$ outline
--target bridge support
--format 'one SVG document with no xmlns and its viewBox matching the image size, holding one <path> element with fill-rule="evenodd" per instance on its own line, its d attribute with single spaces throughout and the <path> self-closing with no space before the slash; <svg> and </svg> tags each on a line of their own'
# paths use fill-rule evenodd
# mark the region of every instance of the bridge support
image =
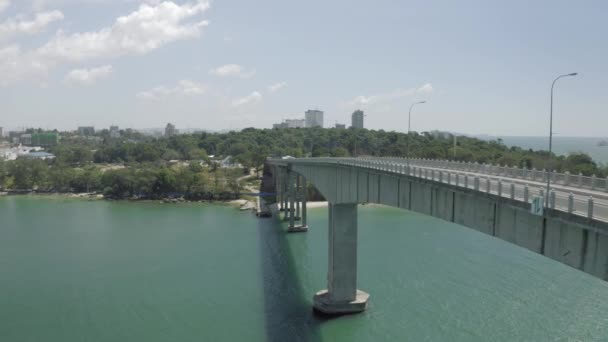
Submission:
<svg viewBox="0 0 608 342">
<path fill-rule="evenodd" d="M 313 297 L 314 309 L 322 313 L 340 315 L 361 312 L 366 309 L 369 294 L 357 289 L 357 204 L 335 204 L 329 203 L 329 240 L 328 288 L 319 292 Z"/>
<path fill-rule="evenodd" d="M 306 223 L 306 206 L 305 199 L 303 196 L 300 185 L 300 175 L 295 175 L 295 190 L 294 187 L 293 180 L 290 181 L 291 190 L 290 195 L 293 195 L 293 199 L 291 203 L 293 207 L 295 199 L 295 212 L 292 206 L 291 211 L 290 223 L 288 228 L 288 232 L 304 232 L 308 231 L 308 227 Z M 300 215 L 300 213 L 300 201 L 302 201 L 302 211 L 303 219 L 298 216 Z M 301 225 L 296 225 L 294 221 L 302 219 Z M 305 184 L 305 180 L 303 183 Z"/>
<path fill-rule="evenodd" d="M 285 194 L 284 189 L 284 176 L 283 172 L 279 171 L 279 167 L 276 167 L 276 195 L 277 203 L 279 211 L 283 211 L 285 210 L 284 203 L 284 198 Z"/>
</svg>

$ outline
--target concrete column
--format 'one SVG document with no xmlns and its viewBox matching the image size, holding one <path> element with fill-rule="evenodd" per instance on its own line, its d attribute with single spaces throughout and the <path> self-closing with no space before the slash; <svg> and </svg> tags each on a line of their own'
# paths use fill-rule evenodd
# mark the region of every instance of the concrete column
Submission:
<svg viewBox="0 0 608 342">
<path fill-rule="evenodd" d="M 556 194 L 554 190 L 551 190 L 549 199 L 550 207 L 551 209 L 555 209 L 556 198 Z"/>
<path fill-rule="evenodd" d="M 291 199 L 291 208 L 290 212 L 291 212 L 288 229 L 288 232 L 292 233 L 301 232 L 306 232 L 308 229 L 307 225 L 304 222 L 300 225 L 296 225 L 294 221 L 300 220 L 300 203 L 299 203 L 302 199 L 302 195 L 300 179 L 301 175 L 295 175 L 295 179 L 291 179 L 290 183 L 292 187 L 292 190 L 289 195 L 293 195 L 293 199 Z M 294 209 L 294 201 L 297 203 Z M 303 213 L 305 210 L 303 207 Z M 295 181 L 295 186 L 293 185 Z"/>
<path fill-rule="evenodd" d="M 479 191 L 480 185 L 480 181 L 479 177 L 475 177 L 474 180 L 474 189 L 477 191 Z"/>
<path fill-rule="evenodd" d="M 499 197 L 502 196 L 502 180 L 499 179 L 498 184 L 498 195 Z"/>
<path fill-rule="evenodd" d="M 583 177 L 582 173 L 579 173 L 578 176 L 578 186 L 581 187 L 582 185 L 582 177 Z"/>
<path fill-rule="evenodd" d="M 306 178 L 302 177 L 303 182 L 302 201 L 302 227 L 304 227 L 308 228 L 307 223 L 307 188 L 308 190 Z"/>
<path fill-rule="evenodd" d="M 317 292 L 313 299 L 315 310 L 328 314 L 346 314 L 365 311 L 369 295 L 362 291 L 357 290 L 357 203 L 341 204 L 329 203 L 329 226 L 328 281 L 328 289 Z"/>
<path fill-rule="evenodd" d="M 289 189 L 289 174 L 287 173 L 283 173 L 283 209 L 284 215 L 283 220 L 285 221 L 289 220 L 289 206 L 288 204 L 290 196 Z"/>
<path fill-rule="evenodd" d="M 511 199 L 515 199 L 515 184 L 513 183 L 511 183 L 510 188 L 510 197 Z"/>
<path fill-rule="evenodd" d="M 301 196 L 300 181 L 300 177 L 301 176 L 297 175 L 295 176 L 296 180 L 295 197 L 296 205 L 295 220 L 300 220 L 300 206 Z"/>
<path fill-rule="evenodd" d="M 524 188 L 524 202 L 527 203 L 529 202 L 529 188 L 527 184 L 526 184 Z"/>
<path fill-rule="evenodd" d="M 595 190 L 596 186 L 596 179 L 597 179 L 595 174 L 593 174 L 591 178 L 591 189 L 594 190 Z"/>
<path fill-rule="evenodd" d="M 467 188 L 468 188 L 468 181 L 469 179 L 468 174 L 465 174 L 464 177 L 464 187 Z"/>
<path fill-rule="evenodd" d="M 591 219 L 593 218 L 594 200 L 592 196 L 590 196 L 588 200 L 588 211 L 587 216 L 590 220 Z"/>
<path fill-rule="evenodd" d="M 565 184 L 566 186 L 570 185 L 570 173 L 571 172 L 567 171 L 565 173 Z"/>
<path fill-rule="evenodd" d="M 275 166 L 273 169 L 275 178 L 275 190 L 276 196 L 275 194 L 277 206 L 279 211 L 283 211 L 282 192 L 282 187 L 281 176 L 279 170 L 279 168 Z"/>
<path fill-rule="evenodd" d="M 487 193 L 491 193 L 491 182 L 490 178 L 486 178 L 486 191 Z"/>
<path fill-rule="evenodd" d="M 289 227 L 291 227 L 295 226 L 295 189 L 294 184 L 293 173 L 289 171 L 288 176 L 289 198 Z"/>
</svg>

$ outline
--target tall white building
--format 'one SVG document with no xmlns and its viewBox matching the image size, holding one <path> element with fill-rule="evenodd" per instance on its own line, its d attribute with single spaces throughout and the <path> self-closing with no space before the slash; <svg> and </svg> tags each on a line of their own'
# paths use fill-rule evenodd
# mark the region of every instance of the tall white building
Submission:
<svg viewBox="0 0 608 342">
<path fill-rule="evenodd" d="M 0 139 L 4 137 L 4 134 L 3 127 L 0 127 Z"/>
<path fill-rule="evenodd" d="M 323 111 L 317 110 L 309 110 L 305 112 L 305 121 L 306 127 L 323 127 L 324 118 L 324 114 Z"/>
<path fill-rule="evenodd" d="M 357 110 L 352 114 L 351 127 L 360 129 L 364 128 L 364 112 L 360 110 Z"/>
</svg>

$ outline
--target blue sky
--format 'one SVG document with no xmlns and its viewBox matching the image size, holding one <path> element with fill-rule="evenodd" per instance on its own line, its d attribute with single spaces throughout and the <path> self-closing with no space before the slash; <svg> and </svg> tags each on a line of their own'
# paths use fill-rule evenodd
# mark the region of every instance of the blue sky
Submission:
<svg viewBox="0 0 608 342">
<path fill-rule="evenodd" d="M 208 1 L 188 0 L 158 1 L 125 0 L 0 0 L 0 126 L 72 129 L 79 125 L 145 127 L 162 127 L 169 121 L 181 128 L 236 129 L 252 126 L 269 127 L 282 119 L 302 117 L 305 109 L 316 108 L 326 111 L 326 127 L 337 122 L 350 123 L 350 113 L 358 107 L 366 111 L 367 128 L 406 131 L 408 106 L 414 101 L 425 100 L 429 103 L 416 107 L 412 122 L 413 130 L 421 131 L 435 129 L 475 134 L 504 135 L 546 135 L 548 130 L 549 94 L 551 80 L 562 73 L 579 72 L 579 76 L 560 80 L 555 89 L 555 133 L 566 136 L 608 136 L 608 43 L 608 3 L 604 1 L 342 1 Z"/>
</svg>

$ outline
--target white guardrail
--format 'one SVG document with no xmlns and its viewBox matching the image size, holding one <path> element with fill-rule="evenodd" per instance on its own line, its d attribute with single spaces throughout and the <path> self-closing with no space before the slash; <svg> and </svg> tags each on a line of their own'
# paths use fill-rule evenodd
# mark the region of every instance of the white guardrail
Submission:
<svg viewBox="0 0 608 342">
<path fill-rule="evenodd" d="M 542 171 L 503 167 L 470 163 L 417 159 L 408 160 L 403 158 L 387 158 L 361 157 L 359 158 L 311 158 L 288 160 L 280 160 L 284 162 L 309 163 L 327 163 L 353 166 L 395 173 L 462 187 L 524 202 L 531 203 L 535 197 L 545 197 L 546 172 Z M 551 189 L 549 196 L 549 207 L 555 209 L 577 215 L 604 221 L 608 221 L 608 200 L 597 200 L 590 196 L 575 194 L 562 189 Z M 566 174 L 552 174 L 552 184 L 557 184 L 589 190 L 605 190 L 606 180 L 592 177 L 574 176 Z M 472 175 L 468 173 L 484 174 L 484 176 Z"/>
</svg>

